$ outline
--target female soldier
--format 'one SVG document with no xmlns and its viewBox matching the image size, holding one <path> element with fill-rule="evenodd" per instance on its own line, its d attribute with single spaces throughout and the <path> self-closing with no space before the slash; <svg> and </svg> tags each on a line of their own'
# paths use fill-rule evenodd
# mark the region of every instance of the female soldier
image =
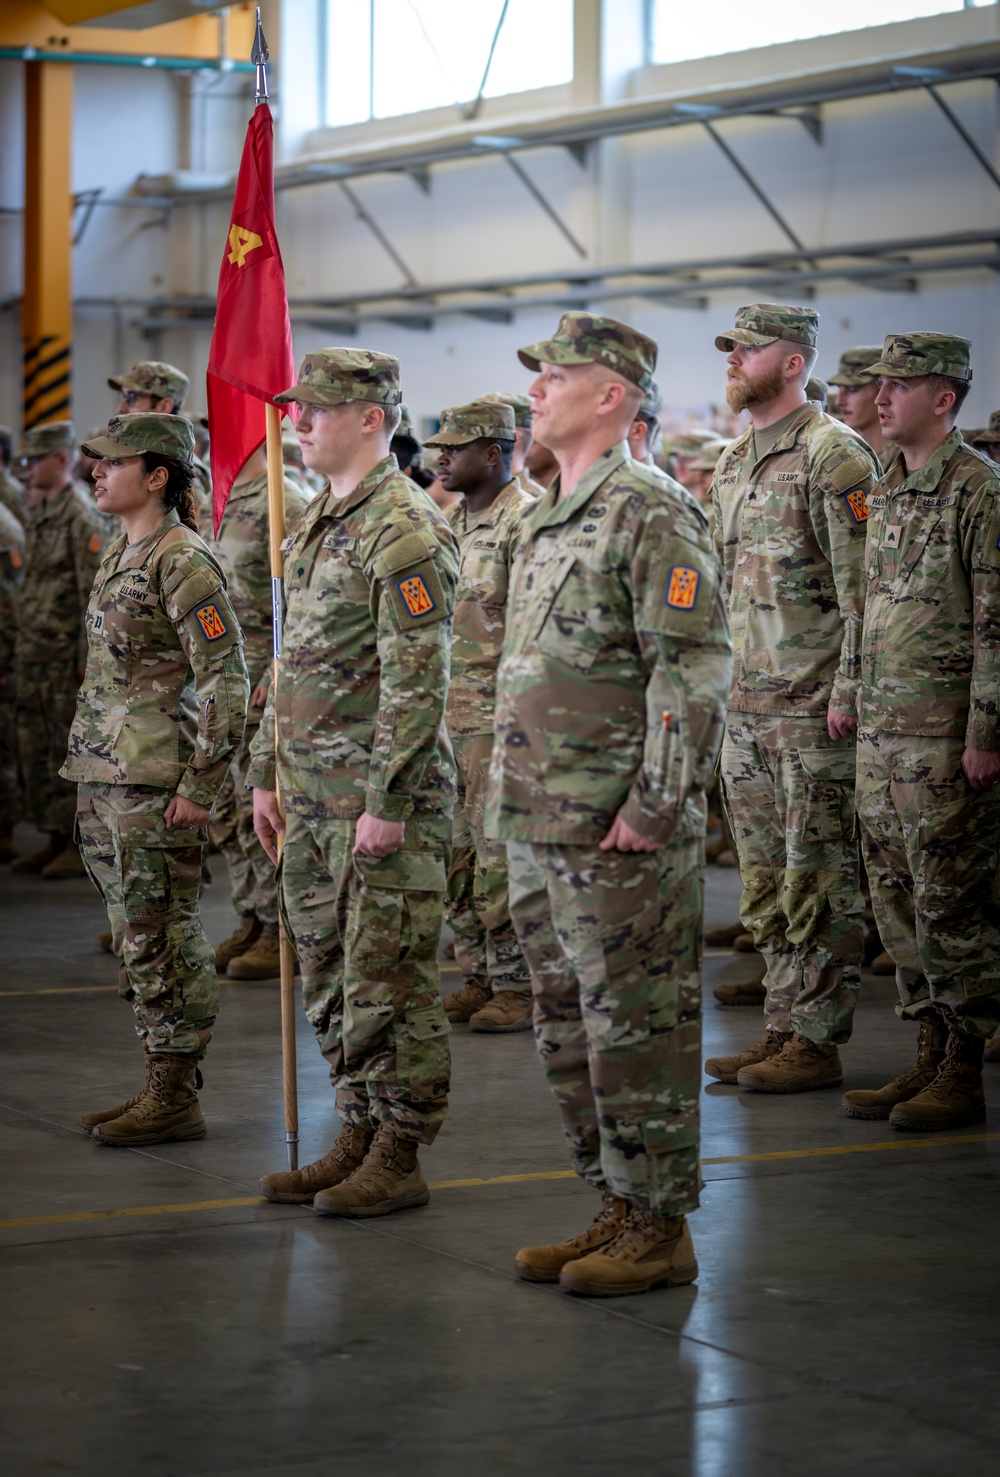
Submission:
<svg viewBox="0 0 1000 1477">
<path fill-rule="evenodd" d="M 120 993 L 132 1002 L 146 1056 L 146 1084 L 137 1096 L 114 1108 L 85 1115 L 82 1123 L 103 1143 L 133 1146 L 204 1137 L 206 1129 L 196 1094 L 203 1057 L 219 1005 L 214 962 L 198 913 L 202 853 L 210 810 L 243 733 L 249 689 L 240 629 L 228 600 L 221 568 L 196 532 L 192 426 L 180 416 L 149 413 L 111 419 L 107 434 L 84 445 L 83 452 L 98 459 L 93 482 L 99 509 L 120 518 L 126 532 L 111 545 L 98 571 L 88 611 L 89 656 L 62 776 L 79 783 L 77 823 L 82 858 L 108 909 L 120 971 Z"/>
</svg>

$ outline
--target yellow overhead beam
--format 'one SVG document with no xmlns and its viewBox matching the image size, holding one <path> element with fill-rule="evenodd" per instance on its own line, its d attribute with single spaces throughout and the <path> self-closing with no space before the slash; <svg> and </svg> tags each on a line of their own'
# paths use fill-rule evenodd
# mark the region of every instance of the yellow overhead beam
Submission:
<svg viewBox="0 0 1000 1477">
<path fill-rule="evenodd" d="M 138 30 L 64 23 L 38 0 L 0 0 L 0 47 L 36 47 L 40 52 L 61 51 L 191 58 L 209 60 L 218 58 L 221 28 L 218 14 L 204 14 Z M 252 50 L 255 14 L 252 4 L 242 3 L 230 6 L 225 31 L 227 56 L 233 60 L 246 61 Z"/>
</svg>

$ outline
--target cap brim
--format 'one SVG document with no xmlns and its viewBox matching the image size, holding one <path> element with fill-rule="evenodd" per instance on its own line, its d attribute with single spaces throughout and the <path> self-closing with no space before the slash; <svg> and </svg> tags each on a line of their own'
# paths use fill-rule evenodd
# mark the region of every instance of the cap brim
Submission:
<svg viewBox="0 0 1000 1477">
<path fill-rule="evenodd" d="M 730 352 L 736 343 L 752 346 L 765 346 L 772 343 L 777 342 L 777 336 L 769 336 L 742 329 L 735 329 L 728 334 L 717 336 L 714 344 L 719 351 Z"/>
<path fill-rule="evenodd" d="M 557 339 L 535 343 L 517 351 L 520 362 L 528 368 L 537 372 L 543 362 L 562 365 L 580 365 L 598 362 L 593 355 L 582 354 L 571 341 Z"/>
<path fill-rule="evenodd" d="M 467 433 L 458 432 L 446 434 L 439 432 L 424 441 L 424 446 L 442 448 L 469 444 L 481 438 Z"/>
<path fill-rule="evenodd" d="M 845 374 L 832 376 L 827 382 L 831 387 L 860 387 L 871 382 L 874 376 L 866 370 L 865 372 L 852 375 Z"/>
<path fill-rule="evenodd" d="M 131 448 L 123 446 L 117 441 L 109 437 L 99 437 L 80 445 L 80 450 L 89 456 L 98 459 L 106 457 L 125 457 L 142 455 L 145 448 Z"/>
<path fill-rule="evenodd" d="M 107 382 L 110 388 L 117 390 L 121 390 L 126 388 L 134 390 L 138 388 L 127 376 L 121 376 L 117 377 L 109 377 Z"/>
<path fill-rule="evenodd" d="M 273 403 L 278 404 L 296 403 L 323 406 L 350 403 L 350 398 L 346 397 L 331 398 L 323 392 L 311 386 L 294 385 L 289 389 L 274 396 Z"/>
</svg>

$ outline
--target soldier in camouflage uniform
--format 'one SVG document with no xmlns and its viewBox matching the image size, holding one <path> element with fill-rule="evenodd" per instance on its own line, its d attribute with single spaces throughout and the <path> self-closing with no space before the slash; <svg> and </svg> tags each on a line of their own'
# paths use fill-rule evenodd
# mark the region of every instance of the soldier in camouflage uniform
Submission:
<svg viewBox="0 0 1000 1477">
<path fill-rule="evenodd" d="M 510 918 L 506 849 L 502 843 L 487 840 L 484 830 L 485 789 L 493 738 L 496 671 L 503 643 L 508 590 L 512 567 L 520 548 L 524 516 L 535 502 L 510 475 L 515 422 L 512 409 L 500 400 L 482 400 L 443 410 L 440 430 L 427 444 L 440 449 L 439 474 L 445 489 L 463 494 L 448 519 L 458 541 L 461 562 L 455 613 L 446 724 L 456 758 L 458 777 L 447 912 L 455 938 L 455 958 L 464 975 L 464 986 L 444 1001 L 450 1022 L 468 1023 L 473 1032 L 507 1032 L 531 1029 L 531 979 Z"/>
<path fill-rule="evenodd" d="M 8 426 L 0 425 L 0 503 L 11 512 L 23 527 L 27 523 L 27 511 L 23 486 L 13 474 L 11 470 L 13 439 L 13 432 Z"/>
<path fill-rule="evenodd" d="M 400 401 L 398 360 L 382 354 L 355 349 L 324 349 L 305 356 L 296 384 L 276 399 L 301 406 L 297 429 L 307 464 L 328 476 L 328 489 L 310 504 L 290 541 L 285 558 L 286 621 L 280 663 L 250 757 L 257 835 L 273 857 L 279 832 L 285 832 L 279 882 L 283 915 L 300 961 L 305 1009 L 331 1071 L 343 1130 L 328 1155 L 299 1171 L 264 1177 L 260 1189 L 270 1200 L 312 1204 L 321 1213 L 364 1218 L 426 1203 L 430 1196 L 417 1158 L 418 1144 L 433 1142 L 446 1115 L 450 1074 L 449 1025 L 440 996 L 438 952 L 449 861 L 455 767 L 443 722 L 458 562 L 456 541 L 442 514 L 399 470 L 389 448 Z M 279 785 L 284 821 L 274 794 Z"/>
<path fill-rule="evenodd" d="M 277 891 L 274 867 L 254 832 L 252 791 L 246 787 L 250 744 L 258 729 L 270 685 L 273 666 L 272 593 L 268 530 L 269 526 L 266 447 L 259 448 L 244 465 L 234 483 L 224 510 L 218 536 L 207 540 L 226 576 L 229 598 L 244 636 L 243 652 L 251 680 L 251 695 L 243 738 L 213 812 L 210 831 L 229 867 L 232 904 L 240 921 L 235 931 L 215 949 L 216 970 L 230 978 L 250 980 L 276 979 L 280 972 Z M 284 494 L 287 535 L 292 533 L 309 502 L 298 486 L 285 476 Z"/>
<path fill-rule="evenodd" d="M 515 440 L 511 463 L 512 476 L 524 492 L 533 498 L 539 498 L 545 491 L 544 486 L 533 478 L 527 467 L 527 460 L 534 447 L 533 422 L 530 397 L 508 392 L 491 392 L 478 398 L 487 402 L 507 405 L 513 411 L 515 428 Z"/>
<path fill-rule="evenodd" d="M 141 413 L 181 414 L 190 386 L 189 376 L 175 366 L 159 361 L 138 361 L 127 373 L 108 378 L 109 387 L 118 391 L 120 398 L 116 410 L 117 415 Z M 195 454 L 192 460 L 195 476 L 194 490 L 197 503 L 200 529 L 207 533 L 213 525 L 211 474 L 208 465 Z"/>
<path fill-rule="evenodd" d="M 863 438 L 875 453 L 882 468 L 886 468 L 896 450 L 885 438 L 875 402 L 880 383 L 872 368 L 881 356 L 881 347 L 863 346 L 846 350 L 840 357 L 837 373 L 830 377 L 829 384 L 837 389 L 836 416 Z"/>
<path fill-rule="evenodd" d="M 728 356 L 730 410 L 750 409 L 753 423 L 718 462 L 713 487 L 716 548 L 725 565 L 734 645 L 734 673 L 721 762 L 743 886 L 740 914 L 766 964 L 765 1033 L 759 1042 L 739 1054 L 707 1061 L 704 1069 L 717 1079 L 764 1092 L 794 1092 L 836 1085 L 843 1079 L 838 1046 L 849 1039 L 860 983 L 863 914 L 854 819 L 855 709 L 864 600 L 864 540 L 868 497 L 879 470 L 867 443 L 805 398 L 805 386 L 815 355 L 818 315 L 809 309 L 759 303 L 739 309 L 735 328 L 715 341 Z"/>
<path fill-rule="evenodd" d="M 198 1098 L 199 1068 L 219 1007 L 213 955 L 199 918 L 200 874 L 209 813 L 243 733 L 249 686 L 239 626 L 226 594 L 223 572 L 197 533 L 192 483 L 193 429 L 178 416 L 137 413 L 111 419 L 106 434 L 84 446 L 96 458 L 95 493 L 100 509 L 121 519 L 125 532 L 112 542 L 98 571 L 87 614 L 89 654 L 62 775 L 78 785 L 77 829 L 87 869 L 109 910 L 122 997 L 131 1002 L 146 1058 L 146 1082 L 138 1095 L 114 1107 L 85 1115 L 83 1125 L 102 1143 L 133 1147 L 206 1135 Z"/>
<path fill-rule="evenodd" d="M 988 426 L 973 433 L 966 433 L 964 437 L 969 444 L 982 451 L 994 461 L 1000 460 L 1000 409 L 991 413 Z"/>
<path fill-rule="evenodd" d="M 655 456 L 659 446 L 661 418 L 663 410 L 663 399 L 658 386 L 654 380 L 646 392 L 633 424 L 629 429 L 628 440 L 630 454 L 635 460 L 651 466 L 656 466 Z"/>
<path fill-rule="evenodd" d="M 83 867 L 73 835 L 76 796 L 74 788 L 59 778 L 87 656 L 85 614 L 95 574 L 110 536 L 109 524 L 70 475 L 76 449 L 74 427 L 68 420 L 36 425 L 24 437 L 24 456 L 30 467 L 24 579 L 16 653 L 17 739 L 27 805 L 36 826 L 49 836 L 46 846 L 13 862 L 12 872 L 37 873 L 50 880 L 83 875 Z"/>
<path fill-rule="evenodd" d="M 8 862 L 18 856 L 12 830 L 23 812 L 18 772 L 15 715 L 16 639 L 19 610 L 19 594 L 24 572 L 25 532 L 15 515 L 5 506 L 0 505 L 0 862 Z"/>
<path fill-rule="evenodd" d="M 867 552 L 868 587 L 861 660 L 858 803 L 865 855 L 878 927 L 896 966 L 900 1018 L 921 1022 L 915 1066 L 878 1091 L 849 1091 L 843 1105 L 854 1117 L 887 1119 L 897 1128 L 934 1132 L 985 1119 L 981 1074 L 984 1041 L 1000 1029 L 1000 903 L 997 884 L 1000 838 L 1000 467 L 967 445 L 954 427 L 972 375 L 968 340 L 937 332 L 888 336 L 872 372 L 881 378 L 877 401 L 885 433 L 899 449 L 870 501 Z"/>
<path fill-rule="evenodd" d="M 561 478 L 527 515 L 525 548 L 516 566 L 505 644 L 497 679 L 496 737 L 489 779 L 486 833 L 507 842 L 512 916 L 532 974 L 537 1046 L 559 1107 L 575 1170 L 602 1195 L 602 1207 L 588 1230 L 566 1242 L 521 1249 L 514 1264 L 520 1276 L 588 1295 L 613 1295 L 690 1282 L 698 1273 L 685 1216 L 698 1205 L 698 1073 L 705 788 L 721 739 L 731 657 L 720 572 L 701 512 L 664 475 L 630 459 L 626 439 L 656 367 L 655 342 L 616 320 L 578 312 L 564 314 L 554 338 L 519 351 L 523 363 L 541 372 L 532 387 L 536 433 L 560 460 Z"/>
</svg>

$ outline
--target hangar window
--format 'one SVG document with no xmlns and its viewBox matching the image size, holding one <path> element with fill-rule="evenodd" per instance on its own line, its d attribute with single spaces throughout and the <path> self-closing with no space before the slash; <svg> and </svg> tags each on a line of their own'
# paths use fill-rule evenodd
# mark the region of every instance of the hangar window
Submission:
<svg viewBox="0 0 1000 1477">
<path fill-rule="evenodd" d="M 471 102 L 480 95 L 487 98 L 567 83 L 573 77 L 573 0 L 398 0 L 326 0 L 324 39 L 327 61 L 322 112 L 326 126 L 337 126 Z"/>
<path fill-rule="evenodd" d="M 843 0 L 835 7 L 821 7 L 814 12 L 797 0 L 769 0 L 768 5 L 748 6 L 741 0 L 701 0 L 695 7 L 678 0 L 653 0 L 650 60 L 655 64 L 672 63 L 751 49 L 942 14 L 992 4 L 996 0 Z"/>
</svg>

